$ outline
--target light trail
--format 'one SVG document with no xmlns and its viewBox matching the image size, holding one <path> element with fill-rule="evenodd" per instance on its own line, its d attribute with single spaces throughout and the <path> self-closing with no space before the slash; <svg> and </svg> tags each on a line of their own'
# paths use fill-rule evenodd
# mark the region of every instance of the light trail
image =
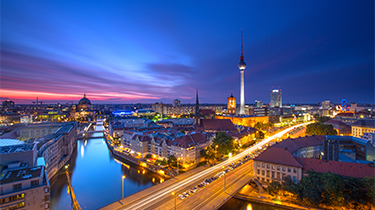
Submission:
<svg viewBox="0 0 375 210">
<path fill-rule="evenodd" d="M 271 141 L 277 138 L 281 137 L 295 128 L 309 124 L 310 122 L 307 123 L 305 123 L 293 126 L 277 133 L 266 139 L 260 142 L 238 154 L 210 168 L 182 180 L 182 183 L 179 182 L 167 187 L 162 190 L 155 193 L 145 198 L 135 202 L 135 203 L 127 207 L 121 207 L 118 209 L 146 209 L 149 205 L 149 204 L 153 205 L 155 201 L 160 200 L 165 196 L 169 196 L 173 192 L 177 191 L 178 189 L 195 181 L 199 179 L 205 179 L 207 175 L 223 168 L 221 167 L 231 163 L 231 162 L 236 161 L 241 159 L 245 156 L 261 147 L 262 147 Z"/>
</svg>

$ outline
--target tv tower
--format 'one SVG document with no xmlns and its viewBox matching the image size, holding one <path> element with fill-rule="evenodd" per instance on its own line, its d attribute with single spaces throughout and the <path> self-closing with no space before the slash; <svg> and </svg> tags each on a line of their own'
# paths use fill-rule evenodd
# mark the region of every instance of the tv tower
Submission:
<svg viewBox="0 0 375 210">
<path fill-rule="evenodd" d="M 241 52 L 240 61 L 238 67 L 240 69 L 241 75 L 241 79 L 240 96 L 240 106 L 239 115 L 245 115 L 245 111 L 244 107 L 245 101 L 244 103 L 245 98 L 244 89 L 244 70 L 246 67 L 246 63 L 244 62 L 243 49 L 243 29 L 241 29 Z"/>
</svg>

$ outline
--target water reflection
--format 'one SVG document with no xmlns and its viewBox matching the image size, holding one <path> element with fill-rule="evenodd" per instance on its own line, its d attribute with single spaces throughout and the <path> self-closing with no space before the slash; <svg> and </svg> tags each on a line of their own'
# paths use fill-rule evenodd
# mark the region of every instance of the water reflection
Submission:
<svg viewBox="0 0 375 210">
<path fill-rule="evenodd" d="M 125 197 L 147 188 L 153 185 L 165 182 L 161 177 L 129 162 L 122 163 L 120 160 L 114 158 L 108 149 L 103 139 L 99 138 L 84 140 L 78 140 L 76 148 L 69 163 L 69 170 L 73 187 L 78 201 L 83 209 L 96 209 L 122 198 L 122 176 L 125 175 L 124 183 L 125 189 Z M 67 186 L 66 177 L 63 168 L 51 181 L 51 209 L 55 210 L 66 209 L 71 209 L 71 205 L 70 196 L 67 192 Z M 92 137 L 102 136 L 102 133 L 93 133 Z M 99 130 L 104 128 L 98 125 L 95 129 Z"/>
</svg>

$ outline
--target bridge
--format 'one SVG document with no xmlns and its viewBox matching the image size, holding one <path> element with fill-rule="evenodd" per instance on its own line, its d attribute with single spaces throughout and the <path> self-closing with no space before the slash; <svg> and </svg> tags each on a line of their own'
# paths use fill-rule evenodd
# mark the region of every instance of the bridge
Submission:
<svg viewBox="0 0 375 210">
<path fill-rule="evenodd" d="M 82 210 L 82 209 L 79 204 L 77 200 L 76 201 L 76 197 L 71 183 L 69 173 L 67 169 L 68 169 L 68 166 L 65 166 L 66 172 L 65 170 L 67 179 L 69 190 L 70 192 L 72 205 L 74 210 Z"/>
<path fill-rule="evenodd" d="M 252 173 L 253 165 L 251 160 L 226 175 L 216 180 L 211 184 L 203 188 L 198 189 L 197 193 L 194 194 L 183 200 L 179 198 L 177 200 L 177 195 L 198 185 L 199 183 L 223 170 L 227 166 L 234 162 L 238 161 L 250 153 L 255 151 L 264 146 L 274 139 L 281 137 L 296 127 L 308 124 L 304 123 L 286 129 L 268 138 L 245 150 L 239 154 L 224 161 L 210 168 L 204 168 L 200 167 L 168 180 L 161 184 L 149 188 L 125 198 L 117 201 L 109 205 L 102 208 L 102 210 L 117 209 L 131 210 L 140 209 L 198 209 L 217 209 L 233 196 L 245 185 L 253 178 Z M 173 192 L 175 196 L 171 196 Z"/>
</svg>

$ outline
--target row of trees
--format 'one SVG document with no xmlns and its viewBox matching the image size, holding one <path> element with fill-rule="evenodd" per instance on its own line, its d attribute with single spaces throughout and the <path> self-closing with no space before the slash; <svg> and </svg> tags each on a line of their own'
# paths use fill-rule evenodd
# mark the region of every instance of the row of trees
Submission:
<svg viewBox="0 0 375 210">
<path fill-rule="evenodd" d="M 220 158 L 224 155 L 228 155 L 229 153 L 233 153 L 237 151 L 239 148 L 239 146 L 235 140 L 224 132 L 218 132 L 213 140 L 213 143 L 205 149 L 201 150 L 200 155 L 207 161 L 214 161 Z"/>
<path fill-rule="evenodd" d="M 306 134 L 309 135 L 337 135 L 337 132 L 331 124 L 326 124 L 318 122 L 316 123 L 315 123 L 307 125 L 306 130 Z"/>
<path fill-rule="evenodd" d="M 311 171 L 307 171 L 308 175 L 303 177 L 298 184 L 294 183 L 289 176 L 284 178 L 282 184 L 276 181 L 274 181 L 268 186 L 267 191 L 271 196 L 288 196 L 301 202 L 306 205 L 312 205 L 317 206 L 321 204 L 328 206 L 338 207 L 339 206 L 347 206 L 354 209 L 358 209 L 368 205 L 375 206 L 375 176 L 362 179 L 351 177 L 345 179 L 339 175 L 330 173 L 323 173 Z"/>
<path fill-rule="evenodd" d="M 274 126 L 273 125 L 271 122 L 267 123 L 265 123 L 257 122 L 254 126 L 254 128 L 261 130 L 266 130 Z"/>
</svg>

